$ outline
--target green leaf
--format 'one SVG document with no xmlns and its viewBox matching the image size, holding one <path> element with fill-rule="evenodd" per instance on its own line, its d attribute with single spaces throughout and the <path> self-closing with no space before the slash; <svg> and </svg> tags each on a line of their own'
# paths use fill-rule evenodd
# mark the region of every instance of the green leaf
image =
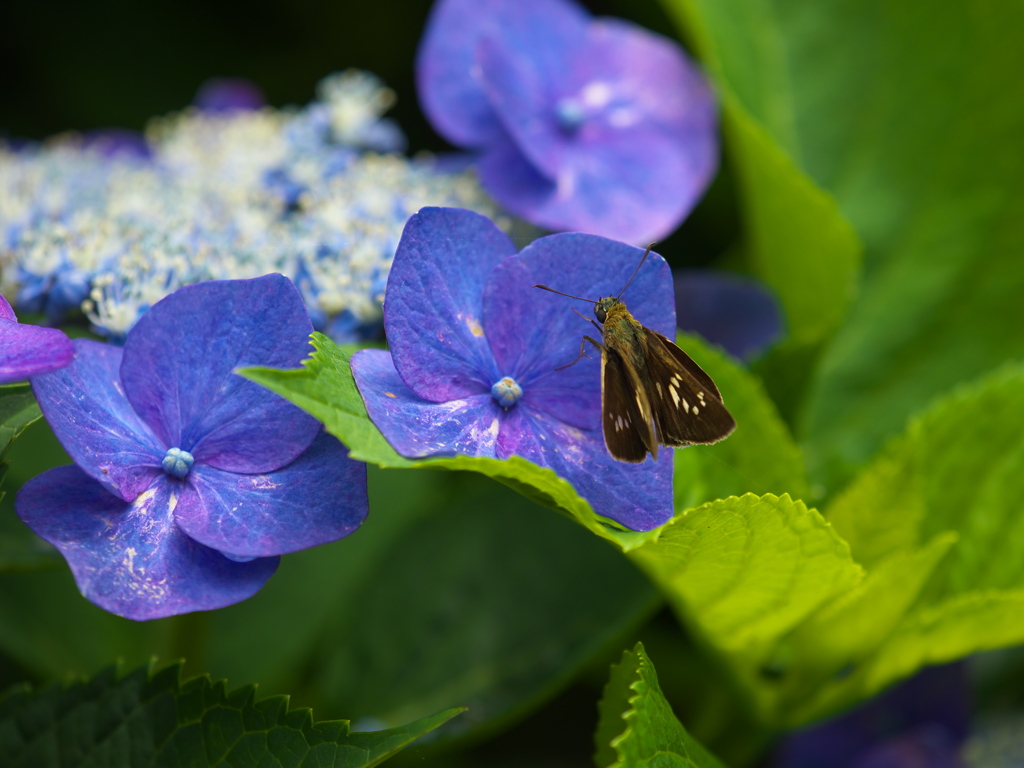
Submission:
<svg viewBox="0 0 1024 768">
<path fill-rule="evenodd" d="M 854 297 L 860 267 L 861 245 L 853 229 L 840 212 L 835 200 L 798 169 L 768 132 L 752 118 L 739 101 L 726 92 L 723 116 L 724 137 L 737 177 L 744 222 L 746 252 L 751 266 L 777 293 L 785 310 L 789 334 L 786 345 L 799 348 L 821 342 L 839 327 Z"/>
<path fill-rule="evenodd" d="M 694 39 L 725 97 L 727 138 L 734 129 L 739 106 L 771 135 L 803 172 L 830 193 L 865 244 L 865 281 L 845 324 L 821 360 L 803 415 L 811 474 L 833 490 L 846 481 L 923 402 L 1024 353 L 1024 338 L 1016 323 L 1024 290 L 1024 148 L 1024 102 L 1012 97 L 1024 73 L 1024 52 L 1015 33 L 1024 23 L 1024 6 L 1012 0 L 995 0 L 982 6 L 969 3 L 928 4 L 909 0 L 837 0 L 827 3 L 792 3 L 785 0 L 664 0 Z M 757 173 L 735 137 L 729 143 L 741 180 Z"/>
<path fill-rule="evenodd" d="M 466 705 L 470 710 L 446 732 L 452 735 L 497 726 L 498 722 L 520 715 L 567 684 L 593 658 L 620 644 L 623 637 L 648 618 L 662 601 L 644 576 L 615 550 L 570 521 L 531 504 L 509 490 L 468 473 L 460 478 L 471 492 L 448 508 L 419 518 L 382 552 L 361 582 L 349 587 L 346 601 L 338 606 L 347 617 L 330 625 L 327 646 L 317 663 L 317 691 L 325 700 L 344 704 L 349 712 L 390 726 L 454 704 Z M 437 473 L 400 473 L 430 476 Z"/>
<path fill-rule="evenodd" d="M 0 385 L 0 484 L 2 484 L 7 468 L 7 455 L 11 442 L 21 434 L 28 425 L 41 418 L 42 415 L 28 384 Z"/>
<path fill-rule="evenodd" d="M 1024 365 L 1004 369 L 939 401 L 913 423 L 828 509 L 828 518 L 849 543 L 854 557 L 868 568 L 864 582 L 818 611 L 781 642 L 776 652 L 782 672 L 770 705 L 786 726 L 821 717 L 869 696 L 927 664 L 950 661 L 975 652 L 1024 642 L 1019 618 L 1024 587 L 1024 436 L 1018 428 L 1024 419 Z"/>
<path fill-rule="evenodd" d="M 707 65 L 723 101 L 722 126 L 728 166 L 736 180 L 741 215 L 744 224 L 743 251 L 749 267 L 772 287 L 784 305 L 789 337 L 760 364 L 774 398 L 789 420 L 796 413 L 820 349 L 842 323 L 855 296 L 860 271 L 862 244 L 833 197 L 807 175 L 796 163 L 798 142 L 787 89 L 787 77 L 779 58 L 781 41 L 775 38 L 770 3 L 752 1 L 706 2 L 699 0 L 663 0 Z"/>
<path fill-rule="evenodd" d="M 675 505 L 677 510 L 684 510 L 715 499 L 744 493 L 790 495 L 796 498 L 807 498 L 810 494 L 805 478 L 802 455 L 758 378 L 720 351 L 712 348 L 698 338 L 680 334 L 677 343 L 716 381 L 737 424 L 735 432 L 726 440 L 711 446 L 703 446 L 675 451 Z"/>
<path fill-rule="evenodd" d="M 0 510 L 4 513 L 0 519 L 0 570 L 33 567 L 53 560 L 53 550 L 34 535 L 14 516 L 10 500 L 4 501 L 6 491 L 0 490 Z M 20 436 L 28 426 L 40 419 L 42 415 L 28 384 L 0 385 L 0 488 L 4 484 L 9 466 L 8 454 L 12 442 Z"/>
<path fill-rule="evenodd" d="M 121 678 L 113 667 L 90 680 L 63 688 L 52 687 L 33 693 L 23 689 L 8 693 L 0 702 L 0 763 L 11 768 L 45 768 L 49 766 L 165 766 L 177 768 L 222 765 L 265 766 L 360 768 L 377 765 L 458 714 L 460 710 L 449 710 L 393 730 L 366 733 L 352 733 L 346 720 L 314 722 L 309 709 L 289 710 L 288 698 L 281 696 L 255 701 L 255 685 L 228 692 L 224 681 L 212 682 L 206 676 L 180 682 L 181 664 L 155 671 L 143 667 Z"/>
<path fill-rule="evenodd" d="M 15 438 L 30 424 L 37 420 L 42 416 L 31 390 L 30 385 L 26 384 L 0 385 L 0 451 L 5 451 L 11 441 Z"/>
<path fill-rule="evenodd" d="M 871 566 L 870 578 L 892 582 L 856 609 L 863 615 L 836 622 L 832 632 L 810 625 L 805 632 L 831 654 L 833 666 L 842 662 L 856 665 L 850 678 L 821 693 L 818 709 L 832 708 L 875 692 L 926 663 L 940 663 L 978 651 L 1024 642 L 1019 612 L 1024 588 L 1024 436 L 1018 428 L 1024 420 L 1024 365 L 1004 369 L 939 401 L 908 428 L 829 508 L 829 518 L 850 543 L 854 556 Z M 907 585 L 915 585 L 916 599 L 899 610 L 898 623 L 882 617 L 901 591 L 908 597 Z M 844 650 L 838 637 L 866 634 L 878 638 Z M 902 561 L 906 565 L 886 580 L 882 574 Z M 930 564 L 912 564 L 924 556 Z"/>
<path fill-rule="evenodd" d="M 698 627 L 701 634 L 720 649 L 756 658 L 825 601 L 848 590 L 862 579 L 861 569 L 852 561 L 848 546 L 817 512 L 786 496 L 748 494 L 715 501 L 687 511 L 665 526 L 659 539 L 633 550 L 630 555 L 662 590 L 688 622 Z"/>
<path fill-rule="evenodd" d="M 906 547 L 921 546 L 944 532 L 955 532 L 960 539 L 939 580 L 931 588 L 932 600 L 959 592 L 998 588 L 1024 588 L 1024 431 L 1024 365 L 1012 365 L 935 403 L 927 412 L 912 421 L 906 433 L 888 447 L 828 509 L 828 518 L 849 542 L 856 558 L 869 562 Z"/>
<path fill-rule="evenodd" d="M 897 678 L 890 677 L 880 684 L 869 671 L 903 626 L 930 578 L 956 541 L 956 535 L 938 536 L 922 549 L 894 554 L 871 569 L 860 584 L 814 613 L 778 645 L 776 657 L 765 666 L 775 672 L 775 685 L 766 685 L 764 708 L 772 707 L 777 724 L 786 727 L 796 727 L 870 697 Z"/>
<path fill-rule="evenodd" d="M 599 723 L 595 735 L 596 752 L 593 759 L 598 768 L 644 768 L 651 766 L 690 768 L 720 768 L 721 763 L 698 742 L 690 736 L 674 714 L 660 688 L 656 672 L 641 643 L 637 643 L 633 651 L 625 651 L 620 663 L 612 666 L 610 678 L 599 705 Z"/>
</svg>

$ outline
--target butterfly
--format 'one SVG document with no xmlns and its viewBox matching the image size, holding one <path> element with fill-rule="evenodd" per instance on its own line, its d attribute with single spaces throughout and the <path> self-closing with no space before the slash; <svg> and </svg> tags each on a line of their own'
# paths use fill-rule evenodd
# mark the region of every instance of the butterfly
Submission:
<svg viewBox="0 0 1024 768">
<path fill-rule="evenodd" d="M 533 286 L 564 296 L 593 303 L 597 322 L 588 318 L 602 333 L 602 343 L 585 334 L 581 342 L 579 356 L 564 369 L 584 358 L 587 341 L 601 350 L 602 370 L 602 424 L 605 443 L 611 456 L 621 462 L 642 463 L 649 453 L 657 461 L 659 445 L 677 447 L 718 442 L 731 434 L 736 425 L 714 381 L 682 350 L 664 335 L 644 326 L 635 319 L 620 298 L 645 262 L 653 246 L 649 246 L 635 271 L 618 295 L 593 300 L 564 293 L 543 285 Z"/>
</svg>

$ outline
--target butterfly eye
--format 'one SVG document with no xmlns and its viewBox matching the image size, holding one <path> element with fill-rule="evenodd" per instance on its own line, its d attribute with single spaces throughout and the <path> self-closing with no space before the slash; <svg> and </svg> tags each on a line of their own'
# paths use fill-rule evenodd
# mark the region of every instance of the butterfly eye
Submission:
<svg viewBox="0 0 1024 768">
<path fill-rule="evenodd" d="M 596 304 L 594 309 L 595 315 L 600 323 L 604 323 L 607 317 L 607 313 L 604 307 L 600 304 Z"/>
</svg>

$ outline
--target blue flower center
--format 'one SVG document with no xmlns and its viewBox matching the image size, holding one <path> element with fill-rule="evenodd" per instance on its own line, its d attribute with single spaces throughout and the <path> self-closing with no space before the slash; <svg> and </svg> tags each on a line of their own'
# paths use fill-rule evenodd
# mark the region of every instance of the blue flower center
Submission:
<svg viewBox="0 0 1024 768">
<path fill-rule="evenodd" d="M 178 478 L 183 478 L 187 476 L 194 461 L 194 457 L 188 452 L 176 447 L 168 449 L 162 461 L 162 468 L 166 473 Z"/>
<path fill-rule="evenodd" d="M 565 133 L 573 133 L 578 130 L 585 120 L 587 115 L 583 106 L 579 101 L 573 98 L 566 97 L 559 100 L 555 106 L 555 115 L 559 126 Z"/>
<path fill-rule="evenodd" d="M 513 406 L 522 397 L 523 391 L 520 385 L 511 377 L 506 376 L 501 379 L 492 386 L 491 391 L 492 395 L 498 404 L 506 408 Z"/>
</svg>

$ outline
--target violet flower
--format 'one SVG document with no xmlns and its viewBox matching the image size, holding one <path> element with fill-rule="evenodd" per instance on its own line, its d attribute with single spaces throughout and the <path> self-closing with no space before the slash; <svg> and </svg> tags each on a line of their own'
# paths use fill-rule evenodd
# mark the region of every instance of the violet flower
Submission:
<svg viewBox="0 0 1024 768">
<path fill-rule="evenodd" d="M 245 78 L 231 77 L 207 79 L 199 88 L 194 99 L 194 105 L 202 111 L 227 113 L 239 111 L 255 111 L 265 106 L 266 102 L 263 92 L 256 83 Z"/>
<path fill-rule="evenodd" d="M 782 311 L 774 294 L 762 283 L 755 279 L 715 270 L 688 269 L 678 271 L 675 276 L 675 292 L 678 328 L 698 335 L 723 348 L 731 355 L 746 362 L 757 358 L 780 340 L 784 332 Z"/>
<path fill-rule="evenodd" d="M 936 667 L 930 667 L 852 710 L 825 722 L 808 727 L 792 734 L 782 741 L 771 764 L 775 768 L 815 768 L 825 765 L 836 768 L 961 768 L 965 765 L 960 756 L 961 748 L 969 733 L 970 717 L 969 680 L 963 662 Z"/>
<path fill-rule="evenodd" d="M 516 455 L 553 470 L 571 483 L 596 512 L 635 530 L 650 530 L 672 517 L 672 453 L 664 449 L 658 461 L 630 464 L 614 460 L 606 451 L 601 428 L 600 355 L 594 355 L 560 371 L 578 356 L 582 336 L 596 330 L 572 310 L 591 311 L 587 304 L 533 288 L 538 282 L 586 298 L 619 293 L 641 260 L 642 250 L 594 235 L 574 233 L 542 237 L 517 254 L 513 244 L 488 218 L 462 209 L 425 208 L 409 219 L 398 246 L 385 295 L 384 324 L 391 351 L 365 350 L 352 356 L 352 369 L 371 419 L 399 454 L 410 457 L 467 455 L 503 459 Z M 652 253 L 622 298 L 640 322 L 668 335 L 675 332 L 671 277 L 667 263 Z"/>
<path fill-rule="evenodd" d="M 417 84 L 422 107 L 435 128 L 454 145 L 478 152 L 480 181 L 504 208 L 530 222 L 553 230 L 580 230 L 645 245 L 672 232 L 698 201 L 717 170 L 716 105 L 708 83 L 675 42 L 616 18 L 595 19 L 569 0 L 438 0 L 432 11 L 417 59 Z"/>
<path fill-rule="evenodd" d="M 228 605 L 254 595 L 275 571 L 280 555 L 338 539 L 358 528 L 367 513 L 366 466 L 348 459 L 342 444 L 322 431 L 318 422 L 283 399 L 233 373 L 237 366 L 296 367 L 306 356 L 311 325 L 297 288 L 280 274 L 255 279 L 200 283 L 182 288 L 154 305 L 128 333 L 124 349 L 83 339 L 75 342 L 77 360 L 64 370 L 31 378 L 32 386 L 46 419 L 77 465 L 54 468 L 26 483 L 14 504 L 21 519 L 64 555 L 84 596 L 109 611 L 138 621 Z"/>
<path fill-rule="evenodd" d="M 4 297 L 0 294 L 0 385 L 24 380 L 31 376 L 57 370 L 70 364 L 74 358 L 74 348 L 69 338 L 62 332 L 56 329 L 20 324 L 11 306 Z"/>
</svg>

